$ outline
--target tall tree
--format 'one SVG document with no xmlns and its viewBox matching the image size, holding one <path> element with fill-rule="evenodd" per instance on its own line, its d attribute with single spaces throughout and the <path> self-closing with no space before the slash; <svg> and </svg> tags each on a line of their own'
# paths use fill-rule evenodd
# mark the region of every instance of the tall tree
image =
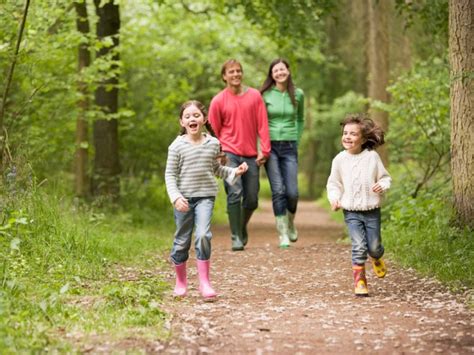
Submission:
<svg viewBox="0 0 474 355">
<path fill-rule="evenodd" d="M 87 85 L 83 79 L 79 79 L 78 86 L 80 97 L 78 102 L 79 110 L 79 115 L 76 121 L 76 138 L 75 142 L 76 146 L 75 159 L 75 194 L 80 197 L 85 197 L 89 195 L 88 158 L 88 147 L 89 143 L 88 134 L 88 122 L 86 116 L 90 106 Z M 80 44 L 78 50 L 78 67 L 79 77 L 83 73 L 84 69 L 90 66 L 91 58 L 89 43 L 90 27 L 88 17 L 86 0 L 74 2 L 76 13 L 76 29 L 83 35 L 83 39 Z"/>
<path fill-rule="evenodd" d="M 386 89 L 388 85 L 389 75 L 389 44 L 388 17 L 390 9 L 390 0 L 385 0 L 381 1 L 377 0 L 367 0 L 369 24 L 368 55 L 368 64 L 369 68 L 368 79 L 368 96 L 372 99 L 384 102 L 388 102 L 388 94 Z M 387 112 L 376 110 L 372 110 L 371 115 L 376 122 L 387 132 L 389 127 L 389 120 Z M 384 164 L 388 164 L 388 153 L 385 145 L 378 149 Z"/>
<path fill-rule="evenodd" d="M 449 0 L 449 47 L 451 70 L 451 90 L 450 94 L 451 104 L 451 164 L 454 200 L 454 205 L 457 221 L 461 225 L 474 226 L 474 142 L 473 138 L 474 132 L 474 104 L 473 100 L 474 54 L 474 25 L 473 20 L 474 0 Z"/>
<path fill-rule="evenodd" d="M 102 112 L 102 117 L 94 121 L 94 129 L 93 136 L 95 151 L 93 185 L 93 192 L 95 196 L 106 196 L 116 200 L 119 196 L 120 190 L 119 183 L 120 165 L 119 161 L 118 122 L 116 115 L 118 111 L 118 66 L 119 56 L 118 52 L 120 21 L 119 6 L 115 4 L 113 0 L 109 0 L 104 5 L 102 0 L 94 0 L 98 20 L 96 29 L 98 38 L 102 43 L 95 59 L 109 64 L 100 66 L 107 69 L 102 70 L 102 78 L 95 93 L 95 103 Z"/>
</svg>

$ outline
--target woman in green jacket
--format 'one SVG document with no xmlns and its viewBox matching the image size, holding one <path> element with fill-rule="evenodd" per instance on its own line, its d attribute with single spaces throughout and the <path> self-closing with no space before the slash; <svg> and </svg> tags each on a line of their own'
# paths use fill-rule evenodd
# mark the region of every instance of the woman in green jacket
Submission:
<svg viewBox="0 0 474 355">
<path fill-rule="evenodd" d="M 295 87 L 292 80 L 288 61 L 279 58 L 274 60 L 270 65 L 267 77 L 260 90 L 267 108 L 271 143 L 271 153 L 265 165 L 266 171 L 271 185 L 273 209 L 280 240 L 280 247 L 285 248 L 289 247 L 290 242 L 296 242 L 298 237 L 294 221 L 298 200 L 298 153 L 297 149 L 304 125 L 304 94 L 302 90 Z"/>
</svg>

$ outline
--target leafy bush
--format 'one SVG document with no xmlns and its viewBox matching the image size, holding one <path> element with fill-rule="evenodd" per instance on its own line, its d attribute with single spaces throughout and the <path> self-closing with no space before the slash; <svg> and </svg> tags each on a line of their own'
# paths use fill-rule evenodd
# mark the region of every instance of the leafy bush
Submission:
<svg viewBox="0 0 474 355">
<path fill-rule="evenodd" d="M 405 266 L 413 267 L 424 273 L 432 275 L 456 287 L 461 286 L 473 287 L 474 283 L 474 240 L 470 235 L 472 231 L 458 229 L 450 224 L 451 212 L 451 184 L 449 166 L 450 132 L 449 109 L 449 73 L 447 61 L 436 58 L 430 61 L 418 63 L 411 71 L 397 79 L 395 83 L 388 88 L 393 98 L 389 105 L 375 105 L 386 109 L 390 114 L 390 129 L 388 135 L 390 158 L 393 164 L 389 168 L 394 182 L 389 194 L 388 204 L 384 208 L 384 243 L 388 251 Z"/>
<path fill-rule="evenodd" d="M 387 105 L 378 105 L 388 111 L 390 115 L 390 127 L 387 138 L 389 143 L 390 157 L 391 162 L 397 163 L 403 171 L 402 181 L 404 181 L 405 191 L 415 198 L 423 188 L 438 188 L 445 184 L 449 178 L 450 124 L 449 116 L 450 112 L 449 83 L 449 68 L 446 61 L 436 58 L 431 61 L 418 63 L 411 71 L 397 79 L 388 89 L 392 96 L 391 104 Z"/>
</svg>

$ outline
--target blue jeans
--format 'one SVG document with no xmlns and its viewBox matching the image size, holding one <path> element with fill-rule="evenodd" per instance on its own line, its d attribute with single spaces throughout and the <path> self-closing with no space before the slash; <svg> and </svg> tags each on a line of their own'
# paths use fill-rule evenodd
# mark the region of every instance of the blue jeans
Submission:
<svg viewBox="0 0 474 355">
<path fill-rule="evenodd" d="M 227 160 L 228 158 L 227 166 L 236 167 L 246 161 L 248 168 L 247 172 L 238 178 L 234 185 L 229 185 L 225 180 L 224 183 L 225 189 L 227 196 L 227 205 L 241 204 L 243 208 L 252 211 L 258 208 L 258 195 L 260 186 L 259 183 L 259 168 L 255 161 L 256 157 L 245 157 L 226 152 Z"/>
<path fill-rule="evenodd" d="M 275 216 L 286 215 L 287 210 L 294 214 L 296 212 L 298 200 L 298 153 L 296 141 L 271 141 L 271 154 L 265 165 L 268 178 L 270 183 L 272 194 L 273 211 Z"/>
<path fill-rule="evenodd" d="M 210 228 L 215 199 L 214 197 L 198 197 L 196 198 L 188 198 L 189 208 L 188 212 L 181 212 L 174 209 L 174 214 L 176 226 L 176 231 L 174 237 L 174 242 L 170 257 L 175 264 L 180 264 L 188 260 L 193 230 L 195 226 L 195 249 L 197 260 L 209 260 L 211 253 L 211 241 L 212 235 Z"/>
<path fill-rule="evenodd" d="M 362 265 L 366 263 L 368 253 L 373 258 L 377 259 L 383 256 L 384 252 L 384 248 L 381 241 L 381 217 L 380 208 L 367 211 L 353 211 L 343 210 L 345 223 L 346 223 L 352 243 L 352 264 Z"/>
</svg>

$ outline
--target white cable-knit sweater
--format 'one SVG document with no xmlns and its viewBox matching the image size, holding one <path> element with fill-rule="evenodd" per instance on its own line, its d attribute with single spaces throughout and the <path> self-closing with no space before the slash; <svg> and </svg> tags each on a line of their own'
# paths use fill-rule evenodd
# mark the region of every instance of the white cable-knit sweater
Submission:
<svg viewBox="0 0 474 355">
<path fill-rule="evenodd" d="M 332 161 L 331 173 L 328 179 L 327 184 L 328 199 L 331 203 L 339 201 L 343 209 L 355 211 L 364 211 L 374 209 L 381 206 L 382 194 L 376 193 L 372 191 L 373 185 L 378 182 L 382 187 L 384 192 L 391 187 L 391 178 L 384 166 L 377 152 L 373 150 L 364 150 L 358 154 L 351 154 L 346 151 L 340 152 Z"/>
</svg>

